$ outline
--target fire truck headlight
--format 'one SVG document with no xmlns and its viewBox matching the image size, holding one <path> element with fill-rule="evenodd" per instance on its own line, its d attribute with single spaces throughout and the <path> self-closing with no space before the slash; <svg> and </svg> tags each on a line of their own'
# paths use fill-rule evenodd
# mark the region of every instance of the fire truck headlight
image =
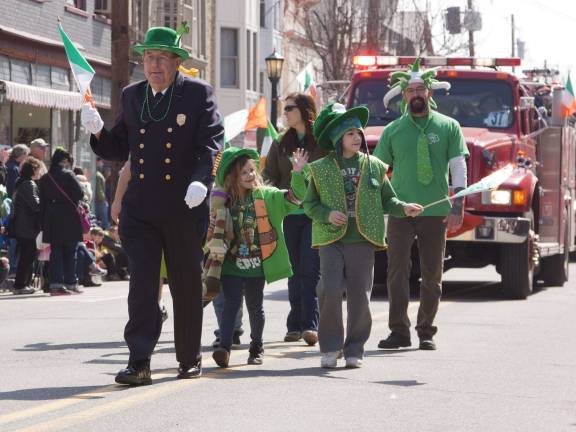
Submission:
<svg viewBox="0 0 576 432">
<path fill-rule="evenodd" d="M 511 203 L 512 194 L 511 191 L 507 190 L 494 190 L 490 192 L 490 204 L 497 205 L 510 205 Z"/>
</svg>

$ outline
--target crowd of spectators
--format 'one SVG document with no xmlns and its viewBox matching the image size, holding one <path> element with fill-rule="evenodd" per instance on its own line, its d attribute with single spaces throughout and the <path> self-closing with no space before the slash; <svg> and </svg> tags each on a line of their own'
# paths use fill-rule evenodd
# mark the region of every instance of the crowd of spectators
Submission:
<svg viewBox="0 0 576 432">
<path fill-rule="evenodd" d="M 110 225 L 106 173 L 103 161 L 98 160 L 96 174 L 88 175 L 80 166 L 75 166 L 73 157 L 62 147 L 55 148 L 48 162 L 50 145 L 43 138 L 36 138 L 29 145 L 17 144 L 0 152 L 0 291 L 10 291 L 15 295 L 33 294 L 37 292 L 44 292 L 54 296 L 78 294 L 83 292 L 82 286 L 99 286 L 104 281 L 125 280 L 129 278 L 128 258 L 122 246 L 116 225 Z M 83 213 L 89 215 L 90 229 L 82 222 Z"/>
</svg>

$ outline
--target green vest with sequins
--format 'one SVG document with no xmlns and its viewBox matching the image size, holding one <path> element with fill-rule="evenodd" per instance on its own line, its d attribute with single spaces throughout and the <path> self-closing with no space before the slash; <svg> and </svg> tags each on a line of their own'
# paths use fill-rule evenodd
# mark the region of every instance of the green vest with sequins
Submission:
<svg viewBox="0 0 576 432">
<path fill-rule="evenodd" d="M 384 234 L 385 230 L 384 212 L 382 204 L 381 191 L 384 184 L 387 168 L 385 164 L 375 157 L 361 153 L 359 185 L 356 190 L 355 209 L 358 230 L 363 237 L 379 249 L 385 248 Z M 333 152 L 326 157 L 309 164 L 311 178 L 314 183 L 322 204 L 331 209 L 347 214 L 344 181 L 338 164 Z M 347 224 L 339 227 L 313 219 L 312 226 L 312 247 L 326 246 L 339 240 L 345 236 L 347 229 Z M 378 187 L 371 186 L 372 178 L 378 183 Z M 368 160 L 370 160 L 371 171 L 368 168 Z"/>
</svg>

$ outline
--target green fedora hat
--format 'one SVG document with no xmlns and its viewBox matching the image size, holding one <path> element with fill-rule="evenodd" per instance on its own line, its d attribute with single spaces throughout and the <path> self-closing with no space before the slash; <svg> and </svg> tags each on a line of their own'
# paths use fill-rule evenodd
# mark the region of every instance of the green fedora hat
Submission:
<svg viewBox="0 0 576 432">
<path fill-rule="evenodd" d="M 349 119 L 358 119 L 362 128 L 366 127 L 369 117 L 369 110 L 363 106 L 354 107 L 347 110 L 342 104 L 334 103 L 326 106 L 320 113 L 314 123 L 313 130 L 313 134 L 316 139 L 317 144 L 322 148 L 333 151 L 334 147 L 331 136 L 333 131 Z"/>
<path fill-rule="evenodd" d="M 258 152 L 251 148 L 243 148 L 232 146 L 224 150 L 221 154 L 220 161 L 216 173 L 216 180 L 219 185 L 222 186 L 224 185 L 224 180 L 227 173 L 234 161 L 240 157 L 246 155 L 256 162 L 258 169 L 259 167 L 260 157 Z"/>
<path fill-rule="evenodd" d="M 187 33 L 187 31 L 178 31 L 165 27 L 151 27 L 146 33 L 144 43 L 135 45 L 133 49 L 138 54 L 143 55 L 145 50 L 160 50 L 172 52 L 184 60 L 185 60 L 189 57 L 189 53 L 185 49 L 181 48 L 181 37 L 182 33 Z"/>
</svg>

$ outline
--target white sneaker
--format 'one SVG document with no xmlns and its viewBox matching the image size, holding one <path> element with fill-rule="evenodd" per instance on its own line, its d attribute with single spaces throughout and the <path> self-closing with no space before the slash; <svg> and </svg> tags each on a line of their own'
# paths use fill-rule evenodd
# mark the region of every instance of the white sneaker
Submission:
<svg viewBox="0 0 576 432">
<path fill-rule="evenodd" d="M 358 368 L 362 367 L 363 361 L 361 358 L 353 357 L 348 357 L 350 358 L 346 358 L 346 368 Z"/>
<path fill-rule="evenodd" d="M 339 351 L 335 351 L 337 352 L 332 352 L 322 353 L 321 362 L 321 367 L 324 368 L 336 368 L 337 366 L 337 360 L 339 355 Z"/>
</svg>

